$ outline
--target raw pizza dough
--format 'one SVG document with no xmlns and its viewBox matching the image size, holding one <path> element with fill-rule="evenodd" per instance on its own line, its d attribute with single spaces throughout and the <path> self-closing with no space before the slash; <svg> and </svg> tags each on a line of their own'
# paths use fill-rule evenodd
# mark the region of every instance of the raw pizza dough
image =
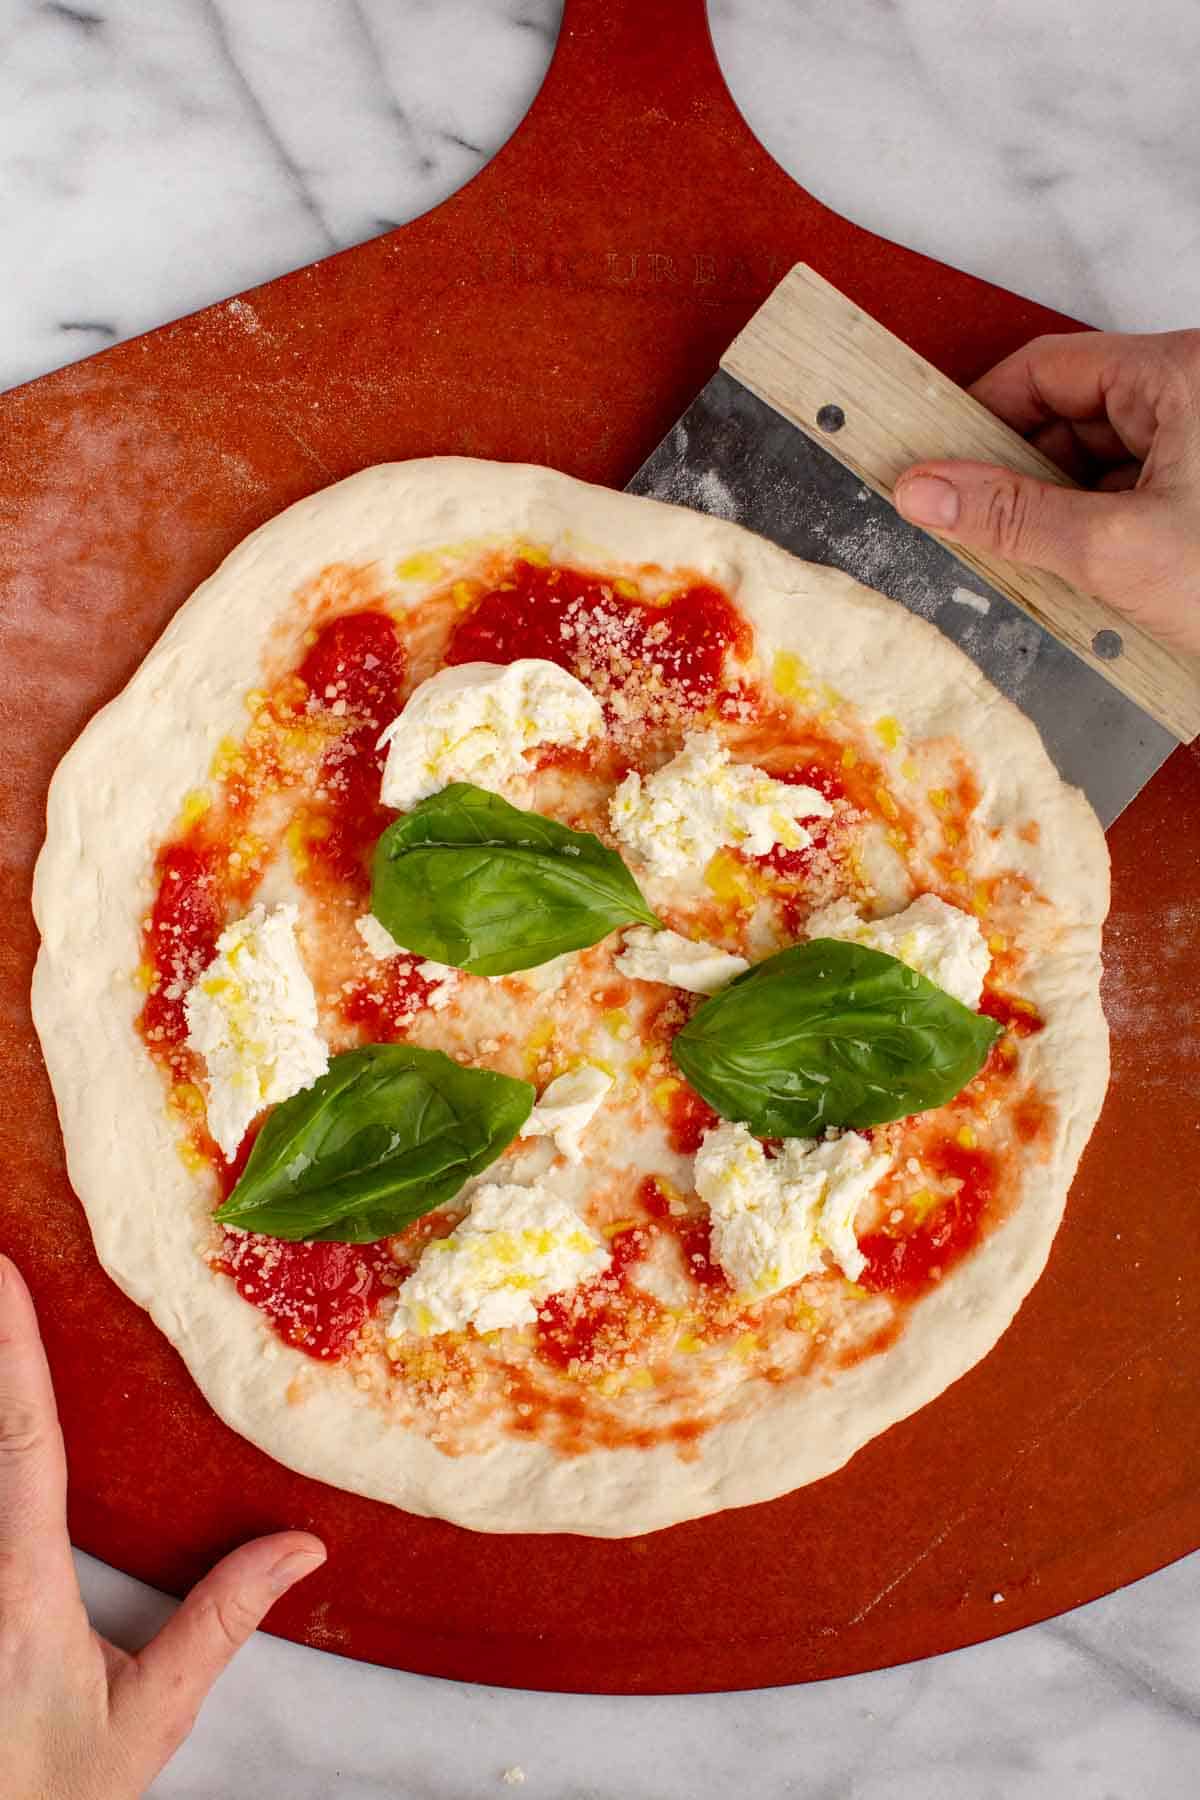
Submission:
<svg viewBox="0 0 1200 1800">
<path fill-rule="evenodd" d="M 228 1424 L 288 1466 L 326 1482 L 479 1530 L 630 1535 L 785 1493 L 836 1470 L 867 1441 L 936 1397 L 991 1349 L 1043 1269 L 1078 1159 L 1100 1109 L 1107 1081 L 1107 1033 L 1099 1001 L 1100 933 L 1108 902 L 1107 854 L 1100 828 L 1082 795 L 1062 784 L 1033 728 L 934 627 L 836 571 L 806 564 L 728 522 L 580 483 L 546 469 L 448 458 L 374 467 L 290 508 L 244 541 L 181 609 L 123 692 L 93 720 L 55 774 L 33 900 L 42 938 L 32 1006 L 58 1101 L 71 1179 L 86 1209 L 102 1265 L 178 1348 L 214 1409 Z M 278 630 L 294 595 L 329 561 L 388 568 L 425 548 L 497 538 L 545 543 L 556 559 L 602 570 L 651 564 L 695 570 L 724 587 L 750 622 L 764 663 L 778 650 L 796 652 L 865 716 L 894 715 L 911 739 L 954 737 L 980 774 L 981 865 L 1021 871 L 1053 906 L 1057 927 L 1021 986 L 1047 1023 L 1026 1046 L 1029 1072 L 1056 1101 L 1056 1126 L 1043 1162 L 1028 1167 L 1018 1209 L 916 1306 L 897 1343 L 826 1381 L 782 1386 L 767 1403 L 718 1420 L 689 1459 L 668 1443 L 563 1456 L 541 1443 L 507 1438 L 476 1457 L 447 1456 L 420 1434 L 393 1431 L 338 1364 L 320 1365 L 274 1338 L 261 1316 L 198 1255 L 212 1195 L 181 1162 L 159 1075 L 133 1025 L 142 997 L 131 982 L 150 896 L 151 848 L 168 834 L 185 793 L 204 780 L 221 739 L 245 731 L 244 695 L 279 651 Z M 1019 835 L 1016 822 L 1034 819 L 1041 830 Z"/>
</svg>

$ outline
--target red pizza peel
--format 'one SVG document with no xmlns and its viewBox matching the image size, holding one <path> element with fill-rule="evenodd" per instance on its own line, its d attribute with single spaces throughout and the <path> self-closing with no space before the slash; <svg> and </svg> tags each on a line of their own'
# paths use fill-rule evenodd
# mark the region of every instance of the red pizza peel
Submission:
<svg viewBox="0 0 1200 1800">
<path fill-rule="evenodd" d="M 1200 984 L 1200 761 L 1177 748 L 1110 831 L 1116 891 L 1105 994 L 1114 1031 L 1114 1083 L 1045 1276 L 994 1353 L 936 1403 L 871 1444 L 839 1474 L 785 1499 L 631 1541 L 485 1537 L 405 1515 L 288 1473 L 217 1422 L 164 1338 L 102 1275 L 64 1170 L 57 1121 L 27 1010 L 35 941 L 27 900 L 50 772 L 91 713 L 123 684 L 180 602 L 248 531 L 291 501 L 372 462 L 443 452 L 542 461 L 595 481 L 627 483 L 791 264 L 803 260 L 955 382 L 969 379 L 1031 336 L 1071 321 L 865 233 L 819 205 L 776 166 L 745 127 L 716 69 L 701 0 L 571 0 L 545 87 L 517 134 L 469 187 L 414 224 L 0 397 L 0 881 L 7 927 L 0 955 L 0 1040 L 9 1104 L 0 1115 L 0 1241 L 27 1272 L 40 1308 L 67 1436 L 74 1541 L 133 1574 L 178 1592 L 232 1542 L 278 1525 L 313 1527 L 330 1545 L 329 1564 L 274 1610 L 272 1628 L 311 1644 L 419 1671 L 519 1685 L 635 1692 L 732 1687 L 839 1675 L 969 1643 L 1080 1603 L 1200 1545 L 1200 1207 L 1196 1206 L 1200 1061 L 1191 998 Z"/>
</svg>

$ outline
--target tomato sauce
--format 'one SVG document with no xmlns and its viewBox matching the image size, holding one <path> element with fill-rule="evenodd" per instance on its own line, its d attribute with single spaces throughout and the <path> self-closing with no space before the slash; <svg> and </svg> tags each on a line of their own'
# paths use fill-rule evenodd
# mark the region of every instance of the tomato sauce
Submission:
<svg viewBox="0 0 1200 1800">
<path fill-rule="evenodd" d="M 995 1020 L 1018 1037 L 1027 1037 L 1041 1032 L 1044 1028 L 1044 1022 L 1033 1003 L 986 988 L 979 1005 L 979 1011 Z"/>
<path fill-rule="evenodd" d="M 803 848 L 793 850 L 778 844 L 757 861 L 762 866 L 788 880 L 803 880 L 811 871 L 818 858 L 828 851 L 835 828 L 833 819 L 817 817 L 805 822 L 804 828 L 811 842 Z M 776 779 L 788 784 L 812 787 L 832 803 L 847 798 L 844 782 L 831 768 L 809 762 L 776 771 Z"/>
<path fill-rule="evenodd" d="M 1018 1139 L 1027 1146 L 1045 1139 L 1048 1133 L 1051 1117 L 1051 1110 L 1046 1103 L 1033 1095 L 1027 1095 L 1021 1099 L 1013 1110 L 1012 1121 Z"/>
<path fill-rule="evenodd" d="M 677 1085 L 664 1101 L 668 1135 L 672 1148 L 684 1155 L 694 1154 L 699 1148 L 706 1132 L 720 1125 L 720 1117 L 682 1077 L 676 1077 Z"/>
<path fill-rule="evenodd" d="M 376 748 L 381 730 L 398 712 L 407 668 L 407 656 L 393 620 L 381 611 L 370 609 L 338 616 L 318 631 L 297 672 L 307 694 L 288 676 L 275 694 L 275 711 L 284 721 L 317 713 L 336 731 L 321 761 L 317 785 L 325 797 L 308 814 L 304 849 L 325 875 L 362 898 L 369 890 L 369 854 L 392 815 L 377 800 L 384 754 Z M 286 1243 L 263 1236 L 226 1231 L 219 1265 L 285 1341 L 324 1361 L 344 1354 L 389 1286 L 381 1277 L 397 1269 L 385 1243 L 357 1246 L 334 1243 Z M 158 887 L 143 945 L 152 983 L 138 1023 L 149 1048 L 167 1063 L 176 1079 L 192 1075 L 184 1007 L 186 993 L 212 957 L 238 894 L 226 845 L 203 841 L 205 824 L 167 846 L 159 856 Z M 413 971 L 405 978 L 393 969 L 347 1002 L 348 1015 L 363 1021 L 372 1036 L 395 1037 L 401 1020 L 422 1003 L 430 985 Z M 232 1193 L 252 1148 L 256 1129 L 249 1130 L 234 1160 L 227 1164 L 198 1121 L 191 1132 L 194 1146 L 215 1168 L 220 1200 Z M 230 777 L 226 799 L 231 820 L 244 811 L 249 797 L 245 771 Z M 268 757 L 259 767 L 260 776 L 272 767 Z"/>
<path fill-rule="evenodd" d="M 341 1000 L 340 1011 L 346 1020 L 363 1028 L 364 1042 L 389 1042 L 403 1036 L 408 1021 L 425 1006 L 435 983 L 420 974 L 413 959 L 401 955 L 382 963 L 369 979 L 354 984 Z"/>
<path fill-rule="evenodd" d="M 644 1179 L 639 1189 L 639 1199 L 646 1210 L 657 1222 L 657 1228 L 676 1238 L 685 1267 L 698 1287 L 731 1291 L 723 1269 L 713 1256 L 711 1245 L 711 1224 L 707 1214 L 672 1213 L 669 1198 L 656 1178 L 652 1176 Z"/>
<path fill-rule="evenodd" d="M 322 627 L 297 671 L 318 707 L 363 719 L 382 730 L 396 715 L 407 670 L 407 656 L 392 618 L 381 611 L 368 610 L 340 615 Z"/>
<path fill-rule="evenodd" d="M 139 1017 L 140 1031 L 150 1047 L 171 1060 L 171 1052 L 182 1048 L 188 1032 L 183 1004 L 188 990 L 214 956 L 218 936 L 224 927 L 226 899 L 220 855 L 191 836 L 166 846 L 158 858 L 158 887 L 143 944 L 143 957 L 150 970 L 151 987 Z"/>
<path fill-rule="evenodd" d="M 578 1288 L 548 1297 L 539 1308 L 536 1332 L 536 1353 L 542 1361 L 564 1370 L 594 1366 L 608 1355 L 617 1353 L 630 1337 L 630 1309 L 639 1306 L 658 1312 L 662 1309 L 648 1296 L 636 1295 L 627 1282 L 628 1271 L 643 1258 L 650 1246 L 651 1232 L 637 1225 L 611 1238 L 612 1261 L 609 1270 Z"/>
<path fill-rule="evenodd" d="M 288 1242 L 260 1235 L 226 1232 L 218 1266 L 233 1279 L 240 1295 L 261 1310 L 282 1340 L 321 1361 L 337 1360 L 348 1350 L 384 1295 L 394 1287 L 395 1265 L 385 1242 L 363 1245 L 328 1242 Z"/>
<path fill-rule="evenodd" d="M 322 760 L 317 787 L 326 799 L 312 811 L 305 836 L 307 853 L 319 869 L 362 900 L 369 891 L 369 859 L 379 837 L 394 815 L 378 799 L 387 746 L 379 747 L 380 733 L 400 712 L 402 687 L 407 673 L 407 656 L 392 618 L 375 610 L 336 617 L 320 631 L 299 669 L 313 705 L 349 721 L 348 729 L 331 743 Z"/>
<path fill-rule="evenodd" d="M 219 1200 L 222 1204 L 233 1191 L 244 1172 L 263 1121 L 261 1117 L 253 1123 L 247 1131 L 232 1160 L 227 1164 L 214 1143 L 212 1153 L 217 1171 Z"/>
<path fill-rule="evenodd" d="M 721 590 L 700 582 L 691 583 L 656 605 L 620 592 L 612 580 L 561 567 L 542 567 L 521 559 L 499 585 L 483 593 L 455 630 L 444 660 L 451 665 L 475 661 L 506 663 L 529 656 L 553 661 L 601 691 L 627 682 L 635 666 L 640 687 L 646 663 L 655 666 L 677 703 L 699 710 L 732 691 L 724 685 L 726 658 L 731 651 L 748 656 L 752 643 L 750 628 Z"/>
<path fill-rule="evenodd" d="M 648 1176 L 640 1183 L 637 1199 L 647 1219 L 616 1233 L 610 1241 L 612 1262 L 608 1271 L 578 1289 L 548 1298 L 539 1309 L 536 1352 L 541 1361 L 563 1370 L 603 1369 L 615 1361 L 619 1369 L 626 1349 L 634 1348 L 663 1325 L 665 1316 L 663 1306 L 628 1280 L 630 1273 L 648 1253 L 656 1237 L 666 1234 L 677 1242 L 686 1270 L 699 1289 L 730 1294 L 724 1272 L 712 1257 L 708 1215 L 672 1212 L 669 1195 L 656 1177 Z"/>
<path fill-rule="evenodd" d="M 711 1421 L 703 1418 L 669 1418 L 664 1422 L 627 1424 L 615 1412 L 597 1409 L 590 1394 L 575 1383 L 555 1382 L 551 1385 L 539 1380 L 533 1367 L 509 1367 L 505 1373 L 505 1394 L 510 1409 L 505 1423 L 513 1433 L 546 1441 L 562 1455 L 577 1455 L 589 1449 L 649 1449 L 664 1442 L 674 1445 L 681 1457 L 690 1460 Z"/>
<path fill-rule="evenodd" d="M 354 728 L 333 743 L 322 761 L 319 784 L 329 799 L 311 812 L 304 835 L 307 854 L 321 872 L 362 900 L 369 894 L 371 857 L 379 837 L 396 815 L 380 803 L 379 793 L 386 748 L 378 748 L 378 727 L 367 725 Z"/>
<path fill-rule="evenodd" d="M 868 1263 L 858 1283 L 869 1292 L 890 1294 L 907 1299 L 918 1297 L 949 1271 L 977 1242 L 984 1215 L 995 1198 L 998 1171 L 995 1158 L 985 1149 L 968 1149 L 949 1138 L 929 1146 L 921 1153 L 925 1166 L 936 1175 L 962 1184 L 921 1223 L 900 1236 L 881 1231 L 865 1235 L 858 1244 Z"/>
</svg>

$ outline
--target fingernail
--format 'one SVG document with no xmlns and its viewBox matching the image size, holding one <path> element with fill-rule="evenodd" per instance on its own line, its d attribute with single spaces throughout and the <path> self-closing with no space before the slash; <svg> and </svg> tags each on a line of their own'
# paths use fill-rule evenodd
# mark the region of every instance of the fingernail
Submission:
<svg viewBox="0 0 1200 1800">
<path fill-rule="evenodd" d="M 299 1550 L 288 1553 L 273 1566 L 268 1577 L 269 1584 L 275 1592 L 281 1593 L 303 1577 L 313 1572 L 326 1561 L 325 1550 Z"/>
<path fill-rule="evenodd" d="M 895 491 L 895 501 L 897 508 L 905 518 L 920 525 L 942 528 L 952 527 L 958 520 L 960 508 L 960 498 L 957 490 L 950 482 L 938 477 L 917 476 L 900 484 Z"/>
</svg>

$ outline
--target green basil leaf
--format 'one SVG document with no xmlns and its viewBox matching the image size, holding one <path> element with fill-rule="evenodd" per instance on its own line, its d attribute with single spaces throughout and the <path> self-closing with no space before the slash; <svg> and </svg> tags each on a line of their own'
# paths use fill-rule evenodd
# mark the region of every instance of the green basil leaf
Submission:
<svg viewBox="0 0 1200 1800">
<path fill-rule="evenodd" d="M 333 1057 L 327 1072 L 314 1085 L 275 1108 L 261 1129 L 241 1178 L 214 1216 L 219 1222 L 281 1238 L 369 1242 L 391 1234 L 455 1196 L 467 1179 L 487 1168 L 519 1132 L 531 1112 L 536 1090 L 529 1084 L 491 1071 L 461 1065 L 442 1053 L 400 1043 L 369 1046 Z"/>
<path fill-rule="evenodd" d="M 897 959 L 879 951 L 831 939 L 818 939 L 781 951 L 745 973 L 698 1009 L 672 1043 L 675 1062 L 694 1088 L 719 1113 L 763 1137 L 815 1137 L 829 1127 L 867 1127 L 935 1108 L 951 1100 L 981 1068 L 1001 1028 L 990 1018 L 975 1013 Z"/>
<path fill-rule="evenodd" d="M 541 814 L 517 809 L 497 795 L 468 783 L 457 783 L 426 800 L 386 829 L 375 848 L 371 908 L 399 945 L 417 954 L 481 975 L 498 975 L 539 965 L 562 953 L 591 945 L 622 924 L 660 925 L 621 858 L 592 834 L 575 831 Z"/>
</svg>

